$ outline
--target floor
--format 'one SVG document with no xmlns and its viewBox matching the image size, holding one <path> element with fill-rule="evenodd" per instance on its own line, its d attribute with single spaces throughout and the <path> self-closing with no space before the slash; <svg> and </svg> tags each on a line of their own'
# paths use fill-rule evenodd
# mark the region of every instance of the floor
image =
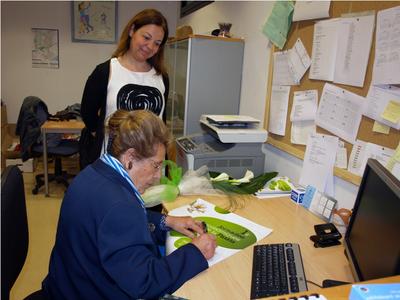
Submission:
<svg viewBox="0 0 400 300">
<path fill-rule="evenodd" d="M 29 247 L 27 257 L 23 268 L 11 291 L 10 300 L 18 300 L 22 299 L 31 293 L 41 288 L 41 282 L 47 274 L 50 254 L 54 243 L 56 230 L 61 202 L 65 190 L 64 186 L 55 182 L 49 182 L 50 197 L 45 197 L 43 186 L 37 195 L 33 195 L 31 191 L 33 187 L 35 174 L 43 173 L 42 162 L 39 160 L 35 173 L 23 173 L 24 180 L 28 219 L 29 233 Z M 69 158 L 63 161 L 63 169 L 72 174 L 76 174 L 78 171 L 77 157 Z M 51 164 L 48 169 L 51 173 Z"/>
</svg>

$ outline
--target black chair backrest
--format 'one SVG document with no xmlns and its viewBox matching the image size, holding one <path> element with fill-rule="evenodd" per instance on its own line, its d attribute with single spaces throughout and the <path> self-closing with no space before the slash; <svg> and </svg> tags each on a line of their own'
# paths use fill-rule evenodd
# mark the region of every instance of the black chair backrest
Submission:
<svg viewBox="0 0 400 300">
<path fill-rule="evenodd" d="M 1 299 L 7 300 L 11 289 L 15 282 L 24 264 L 27 254 L 29 241 L 27 215 L 23 178 L 21 172 L 17 166 L 8 166 L 3 172 L 1 176 L 1 291 Z"/>
</svg>

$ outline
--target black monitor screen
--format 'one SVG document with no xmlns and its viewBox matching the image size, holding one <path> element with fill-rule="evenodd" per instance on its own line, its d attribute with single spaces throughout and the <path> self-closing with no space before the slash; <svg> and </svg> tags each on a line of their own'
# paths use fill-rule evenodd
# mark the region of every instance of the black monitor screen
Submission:
<svg viewBox="0 0 400 300">
<path fill-rule="evenodd" d="M 400 182 L 385 168 L 377 160 L 369 159 L 361 183 L 355 203 L 352 216 L 345 237 L 345 241 L 346 253 L 357 281 L 373 279 L 396 275 L 400 275 Z"/>
</svg>

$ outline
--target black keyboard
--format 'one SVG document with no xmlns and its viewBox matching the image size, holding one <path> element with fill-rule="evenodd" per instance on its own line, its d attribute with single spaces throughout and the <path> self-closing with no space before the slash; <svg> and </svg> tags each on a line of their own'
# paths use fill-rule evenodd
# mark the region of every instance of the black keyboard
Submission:
<svg viewBox="0 0 400 300">
<path fill-rule="evenodd" d="M 255 299 L 265 297 L 281 295 L 303 291 L 307 291 L 307 285 L 299 245 L 294 243 L 268 244 L 254 246 L 251 292 L 251 299 Z"/>
</svg>

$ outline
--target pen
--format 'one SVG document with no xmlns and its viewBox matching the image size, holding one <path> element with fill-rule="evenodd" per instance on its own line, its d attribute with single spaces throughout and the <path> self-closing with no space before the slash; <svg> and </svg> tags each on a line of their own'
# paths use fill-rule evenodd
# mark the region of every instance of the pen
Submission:
<svg viewBox="0 0 400 300">
<path fill-rule="evenodd" d="M 206 233 L 208 232 L 207 225 L 203 220 L 202 222 L 203 232 Z"/>
</svg>

